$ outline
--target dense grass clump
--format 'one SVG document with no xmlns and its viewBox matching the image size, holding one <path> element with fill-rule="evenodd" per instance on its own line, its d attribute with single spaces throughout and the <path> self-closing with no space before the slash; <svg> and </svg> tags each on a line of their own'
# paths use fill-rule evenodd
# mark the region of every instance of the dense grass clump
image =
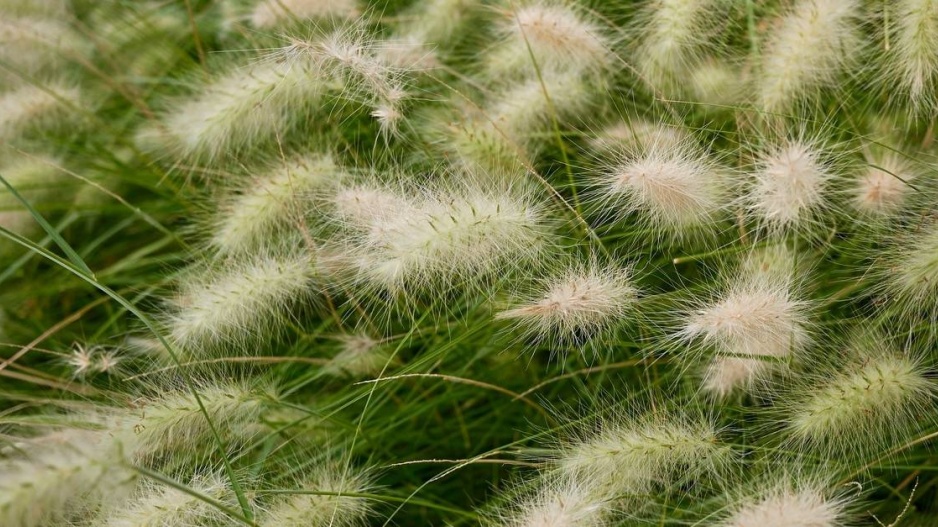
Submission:
<svg viewBox="0 0 938 527">
<path fill-rule="evenodd" d="M 688 526 L 741 527 L 938 526 L 938 376 L 938 146 L 938 0 L 0 0 L 0 527 L 341 527 L 409 525 L 537 527 Z"/>
</svg>

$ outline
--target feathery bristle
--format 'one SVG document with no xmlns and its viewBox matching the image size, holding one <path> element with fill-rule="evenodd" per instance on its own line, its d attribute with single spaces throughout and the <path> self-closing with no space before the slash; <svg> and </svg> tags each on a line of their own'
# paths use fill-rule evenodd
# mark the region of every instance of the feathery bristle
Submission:
<svg viewBox="0 0 938 527">
<path fill-rule="evenodd" d="M 537 1 L 528 3 L 505 13 L 505 18 L 499 29 L 503 40 L 490 55 L 488 63 L 492 75 L 512 74 L 519 70 L 533 73 L 532 60 L 539 70 L 557 72 L 588 72 L 603 68 L 610 59 L 610 44 L 601 27 L 568 5 L 546 1 Z"/>
<path fill-rule="evenodd" d="M 817 220 L 817 216 L 827 205 L 826 194 L 835 175 L 831 167 L 824 160 L 822 152 L 810 142 L 795 140 L 777 145 L 762 153 L 755 168 L 754 181 L 746 198 L 748 209 L 761 226 L 776 234 L 794 230 L 803 230 L 812 226 Z"/>
<path fill-rule="evenodd" d="M 228 516 L 212 504 L 207 503 L 193 494 L 170 487 L 158 485 L 147 482 L 130 501 L 107 511 L 100 521 L 93 525 L 100 527 L 183 527 L 220 524 L 228 520 Z M 193 492 L 224 503 L 230 507 L 237 504 L 226 480 L 222 475 L 211 474 L 197 474 L 187 485 Z"/>
<path fill-rule="evenodd" d="M 300 221 L 316 190 L 337 184 L 344 174 L 329 156 L 306 156 L 286 162 L 272 171 L 257 178 L 223 202 L 217 215 L 216 225 L 210 243 L 219 252 L 228 254 L 239 253 L 255 248 L 278 230 Z"/>
<path fill-rule="evenodd" d="M 712 107 L 707 109 L 725 109 L 721 107 L 741 106 L 747 92 L 749 79 L 739 67 L 714 59 L 703 61 L 692 69 L 690 79 L 690 91 L 696 101 Z"/>
<path fill-rule="evenodd" d="M 884 266 L 874 269 L 881 280 L 881 285 L 877 288 L 893 297 L 904 315 L 908 316 L 913 320 L 924 314 L 930 318 L 935 316 L 938 309 L 938 224 L 929 223 L 916 227 L 914 231 L 901 234 L 892 240 L 884 258 Z"/>
<path fill-rule="evenodd" d="M 670 89 L 689 73 L 691 67 L 696 64 L 707 42 L 705 37 L 710 31 L 721 10 L 720 2 L 716 0 L 654 0 L 647 3 L 637 15 L 634 30 L 638 39 L 634 45 L 638 72 L 642 80 L 656 93 L 663 89 Z"/>
<path fill-rule="evenodd" d="M 879 216 L 886 216 L 896 212 L 901 208 L 910 189 L 909 185 L 916 177 L 910 162 L 894 152 L 890 152 L 869 160 L 867 169 L 861 176 L 855 187 L 853 203 L 857 209 L 864 213 Z"/>
<path fill-rule="evenodd" d="M 427 193 L 422 201 L 413 208 L 398 210 L 373 222 L 358 244 L 363 251 L 360 273 L 364 280 L 386 288 L 398 289 L 410 284 L 419 288 L 442 281 L 465 280 L 488 275 L 493 270 L 532 261 L 544 245 L 546 231 L 540 208 L 527 197 L 470 188 L 459 192 Z"/>
<path fill-rule="evenodd" d="M 717 398 L 722 398 L 738 391 L 748 392 L 752 390 L 757 380 L 766 377 L 772 366 L 767 361 L 758 359 L 718 356 L 714 356 L 706 367 L 703 374 L 701 389 L 705 392 Z"/>
<path fill-rule="evenodd" d="M 508 527 L 600 527 L 607 525 L 615 506 L 611 498 L 588 483 L 581 482 L 573 478 L 549 478 L 534 495 L 517 505 L 510 512 L 502 512 L 501 525 Z"/>
<path fill-rule="evenodd" d="M 681 128 L 639 119 L 631 119 L 609 126 L 600 131 L 590 142 L 592 148 L 603 153 L 612 153 L 640 155 L 651 149 L 679 149 L 684 145 L 690 145 L 694 143 L 694 139 L 691 134 Z"/>
<path fill-rule="evenodd" d="M 171 142 L 170 146 L 178 156 L 214 162 L 224 155 L 251 147 L 283 129 L 295 118 L 303 114 L 304 109 L 317 102 L 328 87 L 328 82 L 318 77 L 311 67 L 294 62 L 263 62 L 249 67 L 237 69 L 210 83 L 194 97 L 183 100 L 164 117 L 164 132 Z"/>
<path fill-rule="evenodd" d="M 111 436 L 94 431 L 77 429 L 70 430 L 35 439 L 24 446 L 26 458 L 5 462 L 0 468 L 0 523 L 6 527 L 35 527 L 65 523 L 71 518 L 92 514 L 105 503 L 127 494 L 132 487 L 134 479 L 129 468 L 120 464 L 119 452 Z"/>
<path fill-rule="evenodd" d="M 135 462 L 157 462 L 190 463 L 203 461 L 186 457 L 194 445 L 214 444 L 217 431 L 227 443 L 234 439 L 249 437 L 253 433 L 249 425 L 255 423 L 263 408 L 262 399 L 246 386 L 232 383 L 207 384 L 197 387 L 199 400 L 213 423 L 208 422 L 192 392 L 178 390 L 164 393 L 158 398 L 145 399 L 137 402 L 137 408 L 124 411 L 117 411 L 114 417 L 111 434 L 125 445 L 127 454 Z"/>
<path fill-rule="evenodd" d="M 663 140 L 654 139 L 639 155 L 628 155 L 602 177 L 596 200 L 603 213 L 621 217 L 629 213 L 637 213 L 641 219 L 657 231 L 667 233 L 676 238 L 689 237 L 695 231 L 712 229 L 724 204 L 721 199 L 725 189 L 724 169 L 720 167 L 695 145 L 686 142 L 676 146 L 669 142 L 671 138 L 666 136 Z"/>
<path fill-rule="evenodd" d="M 401 68 L 422 71 L 435 69 L 441 66 L 441 55 L 452 47 L 478 4 L 478 0 L 427 0 L 414 4 L 392 35 L 382 47 L 380 55 L 390 64 Z"/>
<path fill-rule="evenodd" d="M 0 10 L 4 15 L 0 20 L 0 60 L 14 71 L 13 75 L 5 75 L 0 82 L 0 86 L 7 84 L 16 85 L 22 82 L 21 74 L 34 74 L 44 71 L 52 71 L 66 63 L 71 56 L 84 53 L 86 45 L 64 21 L 68 17 L 56 18 L 49 18 L 30 15 L 24 16 L 6 16 L 6 10 Z"/>
<path fill-rule="evenodd" d="M 598 488 L 606 488 L 615 493 L 646 493 L 654 483 L 665 483 L 683 470 L 685 474 L 711 470 L 726 462 L 729 450 L 719 442 L 717 429 L 709 421 L 674 415 L 664 416 L 648 416 L 633 421 L 609 422 L 600 432 L 585 437 L 561 450 L 554 464 L 559 473 L 589 481 Z"/>
<path fill-rule="evenodd" d="M 783 112 L 788 110 L 797 102 L 812 95 L 820 88 L 830 85 L 859 50 L 862 44 L 859 34 L 858 14 L 863 11 L 858 0 L 797 0 L 779 21 L 769 36 L 762 55 L 761 71 L 758 77 L 758 106 L 769 112 Z"/>
<path fill-rule="evenodd" d="M 719 523 L 719 527 L 842 527 L 847 516 L 846 501 L 842 499 L 829 497 L 822 489 L 809 487 L 795 488 L 788 485 L 779 485 L 737 506 L 729 518 Z"/>
<path fill-rule="evenodd" d="M 303 483 L 303 490 L 310 490 L 309 494 L 296 494 L 271 505 L 260 521 L 261 527 L 349 527 L 362 525 L 371 510 L 368 500 L 357 495 L 367 492 L 370 486 L 370 477 L 365 473 L 338 464 L 328 465 L 314 468 L 312 475 Z"/>
<path fill-rule="evenodd" d="M 301 253 L 284 257 L 263 255 L 236 263 L 224 272 L 210 273 L 205 276 L 196 275 L 183 282 L 178 295 L 171 300 L 171 308 L 166 315 L 166 321 L 172 341 L 181 353 L 196 356 L 207 353 L 224 344 L 240 345 L 262 335 L 272 319 L 287 315 L 284 308 L 299 299 L 310 296 L 316 272 L 316 259 L 310 255 Z"/>
<path fill-rule="evenodd" d="M 20 134 L 48 128 L 62 123 L 65 117 L 82 107 L 81 94 L 77 88 L 61 84 L 52 84 L 43 87 L 33 86 L 25 86 L 10 92 L 0 95 L 0 140 L 9 139 Z"/>
<path fill-rule="evenodd" d="M 909 99 L 895 101 L 908 105 L 913 112 L 933 112 L 938 101 L 934 93 L 938 85 L 938 3 L 933 0 L 899 0 L 883 6 L 893 15 L 894 27 L 889 28 L 890 45 L 883 54 L 885 65 L 884 80 L 892 96 L 895 100 L 904 95 Z M 896 82 L 903 88 L 897 93 L 892 91 Z"/>
<path fill-rule="evenodd" d="M 633 286 L 630 269 L 614 268 L 602 268 L 592 264 L 588 267 L 575 266 L 549 280 L 543 280 L 538 294 L 522 304 L 498 313 L 495 318 L 511 320 L 537 340 L 554 340 L 562 344 L 576 344 L 602 334 L 606 330 L 620 322 L 637 296 L 637 289 Z"/>
<path fill-rule="evenodd" d="M 919 419 L 918 415 L 936 396 L 936 385 L 927 375 L 927 371 L 915 358 L 891 351 L 880 345 L 880 349 L 857 350 L 860 355 L 838 372 L 822 379 L 819 385 L 809 387 L 801 397 L 787 402 L 788 410 L 786 430 L 793 440 L 810 448 L 831 449 L 852 453 L 868 451 L 884 441 L 890 442 L 900 430 L 913 424 Z"/>
<path fill-rule="evenodd" d="M 689 342 L 699 339 L 706 345 L 714 346 L 718 352 L 739 356 L 743 358 L 784 359 L 803 350 L 809 341 L 807 309 L 808 304 L 794 296 L 791 280 L 768 274 L 758 274 L 750 277 L 740 276 L 717 299 L 694 308 L 678 334 L 679 338 Z"/>
<path fill-rule="evenodd" d="M 347 227 L 367 230 L 387 218 L 402 214 L 402 211 L 409 210 L 414 206 L 408 199 L 401 195 L 384 188 L 366 185 L 355 185 L 339 189 L 333 197 L 332 201 L 337 219 Z"/>
</svg>

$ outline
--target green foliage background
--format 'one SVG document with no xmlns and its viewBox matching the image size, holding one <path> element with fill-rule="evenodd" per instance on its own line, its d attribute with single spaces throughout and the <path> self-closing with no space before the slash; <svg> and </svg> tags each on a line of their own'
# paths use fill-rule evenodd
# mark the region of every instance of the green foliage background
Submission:
<svg viewBox="0 0 938 527">
<path fill-rule="evenodd" d="M 332 150 L 341 165 L 391 180 L 400 175 L 416 182 L 451 177 L 444 154 L 420 130 L 426 115 L 460 97 L 481 100 L 490 88 L 473 82 L 506 4 L 482 4 L 444 54 L 445 67 L 417 79 L 400 137 L 383 137 L 366 107 L 338 98 L 276 140 L 204 165 L 141 149 L 135 134 L 212 76 L 256 60 L 285 41 L 279 32 L 223 24 L 231 2 L 200 0 L 139 2 L 75 0 L 66 22 L 83 46 L 66 49 L 53 71 L 25 72 L 3 63 L 0 85 L 39 85 L 60 77 L 80 87 L 85 99 L 55 126 L 28 130 L 0 145 L 3 163 L 43 153 L 58 157 L 61 176 L 44 198 L 30 203 L 53 231 L 36 229 L 28 242 L 5 230 L 0 263 L 0 304 L 3 308 L 0 401 L 4 446 L 57 427 L 77 411 L 109 406 L 124 408 L 173 386 L 208 379 L 243 379 L 269 400 L 261 419 L 270 431 L 227 457 L 250 498 L 263 500 L 263 491 L 293 489 L 309 470 L 336 456 L 375 470 L 372 523 L 376 525 L 476 525 L 532 482 L 549 449 L 599 420 L 674 409 L 711 415 L 723 430 L 720 438 L 743 455 L 729 475 L 713 485 L 684 482 L 642 498 L 646 507 L 626 525 L 706 525 L 727 504 L 726 498 L 766 469 L 792 465 L 773 426 L 772 400 L 740 396 L 716 403 L 698 395 L 698 381 L 668 338 L 685 303 L 718 288 L 753 245 L 752 226 L 723 219 L 716 239 L 664 243 L 638 221 L 601 220 L 585 206 L 576 212 L 597 234 L 592 240 L 572 211 L 603 165 L 588 143 L 604 125 L 627 118 L 642 118 L 688 129 L 727 166 L 745 166 L 760 146 L 765 116 L 748 105 L 725 107 L 654 97 L 629 68 L 628 34 L 639 2 L 592 2 L 587 10 L 616 36 L 621 65 L 610 69 L 589 112 L 548 129 L 532 168 L 572 206 L 566 209 L 540 187 L 558 221 L 557 252 L 633 264 L 641 297 L 634 316 L 601 343 L 581 349 L 527 341 L 491 316 L 507 290 L 530 278 L 522 268 L 501 273 L 480 292 L 455 285 L 443 294 L 366 300 L 337 296 L 294 307 L 261 342 L 219 355 L 213 363 L 180 367 L 133 348 L 132 338 L 151 337 L 129 305 L 152 317 L 190 267 L 222 265 L 204 249 L 206 224 L 228 182 L 244 180 L 289 152 Z M 869 271 L 895 236 L 934 215 L 935 163 L 931 121 L 889 109 L 888 94 L 869 88 L 878 73 L 866 63 L 812 100 L 788 126 L 818 133 L 838 150 L 850 175 L 864 169 L 863 149 L 875 143 L 871 123 L 891 114 L 921 173 L 921 188 L 907 217 L 884 229 L 841 208 L 810 236 L 792 240 L 806 264 L 801 278 L 816 329 L 810 360 L 795 366 L 799 376 L 836 361 L 843 346 L 858 329 L 877 328 L 898 347 L 933 358 L 934 319 L 917 314 L 901 316 L 877 287 L 880 276 Z M 934 408 L 929 408 L 914 436 L 876 446 L 872 455 L 829 470 L 838 489 L 859 486 L 858 525 L 888 524 L 910 505 L 898 525 L 930 525 L 938 507 Z M 778 2 L 730 1 L 727 16 L 715 37 L 721 55 L 742 60 L 759 49 Z M 340 349 L 338 337 L 363 329 L 384 335 L 393 359 L 373 380 L 331 376 L 321 365 Z M 97 346 L 117 350 L 122 361 L 115 371 L 77 377 L 68 361 L 74 350 Z M 369 2 L 364 12 L 374 36 L 388 36 L 412 6 L 407 1 Z M 191 454 L 202 461 L 163 476 L 185 482 L 187 470 L 223 464 L 212 444 L 196 444 Z M 292 35 L 316 35 L 327 23 L 302 22 L 287 30 Z M 825 467 L 825 453 L 813 452 L 805 461 L 809 467 Z M 870 18 L 870 57 L 875 55 L 878 21 Z M 22 210 L 23 204 L 9 199 L 7 210 Z"/>
</svg>

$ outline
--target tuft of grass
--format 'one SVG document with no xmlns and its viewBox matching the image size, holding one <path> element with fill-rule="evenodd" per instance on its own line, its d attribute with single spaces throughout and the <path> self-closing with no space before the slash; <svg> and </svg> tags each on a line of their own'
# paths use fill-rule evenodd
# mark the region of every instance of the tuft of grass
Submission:
<svg viewBox="0 0 938 527">
<path fill-rule="evenodd" d="M 656 525 L 851 527 L 924 524 L 937 515 L 934 411 L 938 265 L 934 120 L 936 1 L 725 0 L 368 0 L 0 0 L 0 396 L 0 525 L 16 527 L 419 525 L 534 527 Z"/>
</svg>

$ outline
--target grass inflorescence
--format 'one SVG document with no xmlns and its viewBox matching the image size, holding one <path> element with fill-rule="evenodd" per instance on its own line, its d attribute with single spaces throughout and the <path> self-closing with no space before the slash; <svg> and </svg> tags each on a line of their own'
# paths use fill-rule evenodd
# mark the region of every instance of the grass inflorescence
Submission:
<svg viewBox="0 0 938 527">
<path fill-rule="evenodd" d="M 416 525 L 535 527 L 690 526 L 741 527 L 894 527 L 938 524 L 938 375 L 938 226 L 935 121 L 938 114 L 938 0 L 0 0 L 0 527 L 340 527 Z"/>
</svg>

